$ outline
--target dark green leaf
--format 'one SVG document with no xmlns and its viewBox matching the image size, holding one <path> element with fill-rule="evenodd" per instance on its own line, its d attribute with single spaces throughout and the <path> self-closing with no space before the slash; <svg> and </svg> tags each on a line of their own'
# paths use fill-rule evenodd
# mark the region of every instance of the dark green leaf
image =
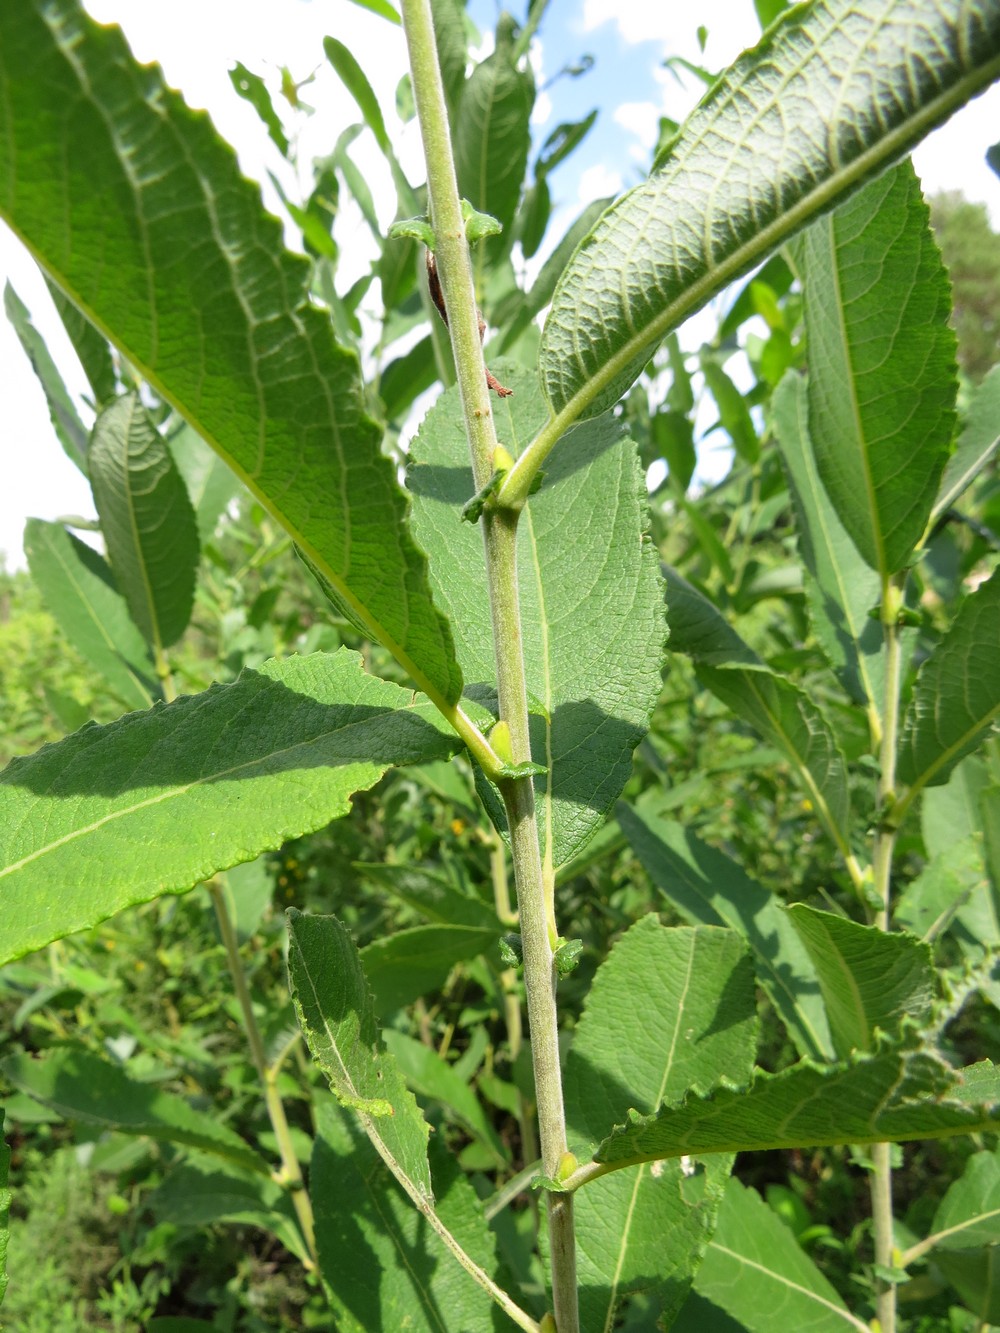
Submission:
<svg viewBox="0 0 1000 1333">
<path fill-rule="evenodd" d="M 1000 1156 L 995 1152 L 981 1151 L 967 1159 L 961 1178 L 953 1182 L 938 1207 L 927 1243 L 948 1250 L 963 1250 L 997 1243 L 1000 1239 Z"/>
<path fill-rule="evenodd" d="M 240 489 L 240 483 L 229 467 L 197 434 L 191 427 L 185 423 L 178 430 L 167 438 L 170 450 L 183 479 L 196 514 L 199 542 L 203 548 L 214 535 L 221 516 Z"/>
<path fill-rule="evenodd" d="M 355 100 L 380 149 L 387 154 L 391 151 L 382 113 L 376 97 L 366 76 L 348 47 L 336 39 L 328 36 L 324 40 L 324 51 L 328 59 L 342 81 Z"/>
<path fill-rule="evenodd" d="M 904 568 L 926 527 L 953 439 L 957 385 L 954 332 L 949 326 L 950 288 L 912 165 L 906 162 L 879 177 L 804 233 L 791 250 L 803 286 L 809 350 L 809 430 L 819 475 L 839 517 L 866 562 L 884 580 Z"/>
<path fill-rule="evenodd" d="M 186 1100 L 155 1085 L 134 1080 L 121 1068 L 76 1047 L 59 1047 L 36 1059 L 26 1055 L 11 1056 L 2 1062 L 4 1075 L 13 1085 L 65 1117 L 129 1134 L 143 1135 L 196 1148 L 231 1161 L 265 1176 L 271 1174 L 268 1164 L 236 1133 L 210 1113 L 195 1110 Z"/>
<path fill-rule="evenodd" d="M 429 600 L 424 558 L 411 541 L 393 462 L 381 453 L 378 428 L 365 414 L 356 356 L 335 345 L 327 316 L 308 301 L 309 263 L 282 250 L 279 223 L 262 210 L 256 189 L 240 175 L 234 153 L 216 137 L 203 113 L 192 112 L 163 83 L 159 69 L 137 65 L 116 28 L 94 25 L 73 0 L 0 7 L 0 212 L 26 240 L 52 278 L 109 337 L 163 398 L 171 402 L 224 458 L 368 623 L 370 635 L 387 645 L 415 681 L 438 699 L 456 700 L 462 687 L 447 627 Z"/>
<path fill-rule="evenodd" d="M 117 377 L 109 345 L 106 339 L 54 283 L 47 280 L 47 286 L 55 306 L 89 381 L 97 408 L 107 405 L 117 394 Z"/>
<path fill-rule="evenodd" d="M 490 930 L 465 925 L 439 924 L 415 927 L 388 935 L 366 946 L 361 952 L 362 962 L 380 1014 L 387 1015 L 420 997 L 441 990 L 454 966 L 487 952 L 496 943 L 500 929 Z"/>
<path fill-rule="evenodd" d="M 697 924 L 729 926 L 745 939 L 753 952 L 757 975 L 800 1053 L 824 1057 L 834 1053 L 814 966 L 777 898 L 750 877 L 737 864 L 676 823 L 639 812 L 620 802 L 616 809 L 618 821 L 654 883 L 687 920 Z"/>
<path fill-rule="evenodd" d="M 535 167 L 536 177 L 550 173 L 576 149 L 592 128 L 599 114 L 596 108 L 580 121 L 561 123 L 547 137 L 540 151 Z"/>
<path fill-rule="evenodd" d="M 30 314 L 9 282 L 5 284 L 4 297 L 5 311 L 40 383 L 45 396 L 51 421 L 64 451 L 69 459 L 86 475 L 88 433 L 81 422 L 75 406 L 43 340 L 31 321 Z"/>
<path fill-rule="evenodd" d="M 195 576 L 200 552 L 196 518 L 188 493 L 165 440 L 161 437 L 135 392 L 118 399 L 101 413 L 95 425 L 88 458 L 91 483 L 111 564 L 134 620 L 156 653 L 175 642 L 185 631 L 193 608 Z"/>
<path fill-rule="evenodd" d="M 244 672 L 236 682 L 100 727 L 91 726 L 29 758 L 13 761 L 0 776 L 0 872 L 5 908 L 0 937 L 0 961 L 6 961 L 160 894 L 185 891 L 204 878 L 326 824 L 349 809 L 351 793 L 372 786 L 394 764 L 444 757 L 455 746 L 430 704 L 414 702 L 412 692 L 364 674 L 359 656 L 344 649 L 335 654 L 293 657 Z"/>
<path fill-rule="evenodd" d="M 239 96 L 251 104 L 265 126 L 271 139 L 285 158 L 289 153 L 289 144 L 281 120 L 276 111 L 264 80 L 258 75 L 253 73 L 240 62 L 236 62 L 235 66 L 229 72 L 229 77 L 234 89 Z"/>
</svg>

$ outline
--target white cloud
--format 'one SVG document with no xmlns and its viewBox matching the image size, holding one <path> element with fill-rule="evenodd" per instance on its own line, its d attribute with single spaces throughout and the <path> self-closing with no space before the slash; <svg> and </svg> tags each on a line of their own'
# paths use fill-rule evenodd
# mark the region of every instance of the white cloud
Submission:
<svg viewBox="0 0 1000 1333">
<path fill-rule="evenodd" d="M 608 168 L 605 164 L 599 163 L 586 168 L 581 174 L 578 187 L 578 200 L 584 204 L 595 199 L 619 193 L 623 187 L 623 179 L 619 172 Z"/>
<path fill-rule="evenodd" d="M 659 118 L 663 114 L 660 108 L 651 101 L 624 103 L 615 109 L 613 120 L 636 138 L 644 149 L 651 150 L 657 142 L 659 129 Z"/>
</svg>

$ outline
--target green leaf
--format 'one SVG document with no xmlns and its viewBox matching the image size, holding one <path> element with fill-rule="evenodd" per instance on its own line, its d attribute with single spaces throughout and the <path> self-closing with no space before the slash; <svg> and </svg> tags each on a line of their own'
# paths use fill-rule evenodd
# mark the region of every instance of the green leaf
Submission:
<svg viewBox="0 0 1000 1333">
<path fill-rule="evenodd" d="M 135 392 L 119 398 L 101 413 L 95 425 L 88 457 L 91 485 L 111 564 L 136 624 L 157 652 L 175 642 L 187 628 L 193 606 L 195 578 L 200 553 L 196 517 L 183 480 L 166 445 Z"/>
<path fill-rule="evenodd" d="M 719 411 L 719 424 L 729 437 L 738 458 L 750 464 L 755 464 L 759 457 L 760 447 L 747 402 L 723 368 L 718 356 L 705 348 L 700 359 L 700 366 L 708 389 Z"/>
<path fill-rule="evenodd" d="M 975 1315 L 983 1327 L 1000 1323 L 1000 1246 L 993 1245 L 980 1250 L 958 1250 L 935 1253 L 935 1262 L 962 1297 L 963 1304 Z"/>
<path fill-rule="evenodd" d="M 709 928 L 665 928 L 651 914 L 640 920 L 615 944 L 597 972 L 567 1058 L 564 1084 L 570 1148 L 581 1156 L 633 1107 L 654 1110 L 663 1100 L 679 1098 L 688 1087 L 709 1088 L 723 1078 L 750 1078 L 757 1035 L 753 972 L 742 939 L 732 931 Z M 593 1182 L 576 1194 L 574 1206 L 583 1328 L 611 1328 L 630 1292 L 645 1291 L 666 1323 L 683 1302 L 712 1227 L 730 1163 L 717 1163 L 685 1173 L 678 1162 L 663 1170 L 613 1174 Z M 670 1247 L 665 1255 L 663 1237 L 670 1235 Z M 642 977 L 640 997 L 635 980 Z"/>
<path fill-rule="evenodd" d="M 974 389 L 968 407 L 963 428 L 958 438 L 954 452 L 947 462 L 929 520 L 930 526 L 955 503 L 995 454 L 1000 443 L 1000 367 L 994 367 Z"/>
<path fill-rule="evenodd" d="M 445 1062 L 434 1048 L 392 1029 L 386 1029 L 383 1034 L 386 1045 L 411 1088 L 422 1097 L 438 1101 L 464 1129 L 488 1149 L 502 1169 L 509 1169 L 510 1154 L 484 1112 L 478 1097 L 465 1079 L 452 1066 Z"/>
<path fill-rule="evenodd" d="M 961 9 L 911 0 L 824 0 L 791 10 L 715 84 L 679 132 L 661 169 L 618 201 L 603 217 L 562 277 L 544 330 L 539 371 L 552 412 L 569 420 L 606 411 L 642 371 L 655 345 L 671 330 L 812 219 L 904 153 L 928 131 L 995 78 L 1000 70 L 1000 13 L 986 0 Z"/>
<path fill-rule="evenodd" d="M 1000 1239 L 1000 1153 L 983 1151 L 974 1154 L 966 1162 L 961 1177 L 950 1185 L 936 1212 L 930 1233 L 921 1248 L 932 1246 L 950 1250 L 962 1250 L 997 1243 Z"/>
<path fill-rule="evenodd" d="M 825 654 L 854 701 L 881 711 L 884 689 L 883 631 L 879 623 L 868 614 L 882 600 L 878 574 L 866 563 L 841 522 L 819 477 L 808 421 L 808 391 L 806 379 L 792 370 L 784 376 L 773 397 L 773 420 L 795 510 L 800 554 L 808 572 L 806 592 L 813 628 Z"/>
<path fill-rule="evenodd" d="M 354 868 L 367 879 L 386 889 L 401 901 L 434 922 L 450 925 L 461 925 L 499 934 L 500 926 L 494 910 L 479 898 L 462 893 L 444 876 L 430 871 L 423 865 L 410 862 L 395 864 L 371 862 L 357 862 Z M 468 795 L 461 786 L 460 790 L 467 803 Z"/>
<path fill-rule="evenodd" d="M 820 983 L 837 1055 L 844 1058 L 856 1050 L 875 1050 L 877 1030 L 893 1038 L 900 1037 L 902 1021 L 908 1016 L 920 1022 L 929 1013 L 935 995 L 933 957 L 928 945 L 911 935 L 900 932 L 890 933 L 800 904 L 794 904 L 787 910 L 812 959 Z"/>
<path fill-rule="evenodd" d="M 191 427 L 184 423 L 181 428 L 168 437 L 169 447 L 185 485 L 196 515 L 199 543 L 202 548 L 213 538 L 221 516 L 240 489 L 239 481 L 231 470 Z"/>
<path fill-rule="evenodd" d="M 43 339 L 32 324 L 30 313 L 21 301 L 11 284 L 6 282 L 4 292 L 5 312 L 27 356 L 43 390 L 53 426 L 64 452 L 83 474 L 87 475 L 87 451 L 88 433 L 80 419 L 75 406 Z"/>
<path fill-rule="evenodd" d="M 449 116 L 453 129 L 466 78 L 466 68 L 468 57 L 465 5 L 463 0 L 431 0 L 431 6 L 435 39 Z"/>
<path fill-rule="evenodd" d="M 873 181 L 835 211 L 808 229 L 792 248 L 793 261 L 803 285 L 809 353 L 809 426 L 818 473 L 837 513 L 865 561 L 884 581 L 906 566 L 927 525 L 953 438 L 957 384 L 954 331 L 949 327 L 950 288 L 912 165 L 905 162 Z"/>
<path fill-rule="evenodd" d="M 671 566 L 663 566 L 667 592 L 667 616 L 670 650 L 686 653 L 700 664 L 723 667 L 740 667 L 767 672 L 767 667 L 721 614 L 715 605 Z"/>
<path fill-rule="evenodd" d="M 352 0 L 358 6 L 384 18 L 397 25 L 401 25 L 401 18 L 395 7 L 386 0 Z"/>
<path fill-rule="evenodd" d="M 680 824 L 637 811 L 621 801 L 616 809 L 617 819 L 652 881 L 685 919 L 695 924 L 730 926 L 746 940 L 753 953 L 757 976 L 800 1053 L 820 1057 L 832 1057 L 833 1045 L 813 963 L 777 898 L 749 876 L 731 859 L 707 845 Z"/>
<path fill-rule="evenodd" d="M 561 122 L 547 137 L 539 153 L 535 168 L 536 177 L 544 176 L 551 172 L 575 150 L 593 127 L 598 115 L 598 111 L 595 107 L 587 116 L 576 122 Z"/>
<path fill-rule="evenodd" d="M 710 1316 L 715 1309 L 724 1311 L 737 1322 L 731 1326 L 754 1333 L 772 1333 L 776 1328 L 806 1330 L 810 1333 L 843 1333 L 848 1329 L 868 1333 L 869 1325 L 851 1315 L 839 1295 L 800 1246 L 791 1230 L 756 1192 L 733 1179 L 728 1183 L 716 1227 L 695 1280 L 695 1297 L 673 1326 L 675 1333 L 691 1333 L 711 1327 Z M 710 1310 L 704 1310 L 701 1301 L 712 1303 Z"/>
<path fill-rule="evenodd" d="M 95 403 L 99 409 L 111 402 L 117 394 L 117 375 L 108 342 L 56 285 L 47 280 L 47 286 L 57 311 L 76 352 L 92 389 Z"/>
<path fill-rule="evenodd" d="M 381 110 L 373 90 L 366 76 L 352 53 L 341 41 L 329 36 L 324 39 L 323 46 L 327 58 L 356 102 L 379 147 L 384 154 L 391 154 L 391 149 Z"/>
<path fill-rule="evenodd" d="M 4 1076 L 16 1087 L 68 1119 L 77 1120 L 130 1134 L 142 1135 L 195 1148 L 226 1159 L 267 1177 L 271 1167 L 237 1134 L 212 1115 L 194 1109 L 185 1099 L 151 1084 L 136 1081 L 121 1068 L 78 1048 L 66 1046 L 51 1050 L 43 1056 L 13 1055 L 1 1062 Z"/>
<path fill-rule="evenodd" d="M 694 1153 L 731 1152 L 938 1138 L 1000 1128 L 1000 1105 L 995 1094 L 986 1102 L 971 1103 L 957 1095 L 962 1076 L 929 1052 L 888 1048 L 876 1054 L 859 1056 L 838 1065 L 820 1066 L 808 1059 L 775 1076 L 759 1070 L 749 1089 L 724 1087 L 704 1097 L 691 1095 L 675 1106 L 663 1106 L 657 1114 L 633 1116 L 600 1144 L 594 1160 L 617 1167 Z"/>
<path fill-rule="evenodd" d="M 500 932 L 466 925 L 439 924 L 413 927 L 376 940 L 361 951 L 362 962 L 380 1014 L 386 1015 L 422 996 L 440 991 L 455 966 L 485 953 L 495 944 Z"/>
<path fill-rule="evenodd" d="M 282 250 L 280 224 L 263 211 L 256 188 L 240 174 L 235 155 L 215 134 L 203 113 L 193 112 L 164 84 L 159 69 L 134 62 L 118 29 L 92 23 L 73 0 L 3 6 L 0 12 L 0 213 L 31 248 L 51 277 L 154 387 L 230 465 L 410 674 L 433 698 L 454 702 L 462 689 L 448 628 L 430 601 L 424 557 L 412 543 L 393 462 L 380 451 L 380 430 L 364 413 L 357 358 L 334 342 L 328 316 L 308 301 L 309 263 Z"/>
<path fill-rule="evenodd" d="M 461 1328 L 464 1333 L 494 1333 L 494 1317 L 490 1298 L 455 1261 L 397 1187 L 390 1174 L 347 1113 L 326 1097 L 317 1101 L 317 1135 L 310 1173 L 320 1268 L 340 1333 L 369 1333 L 376 1329 L 406 1329 L 408 1333 L 441 1333 L 444 1328 Z M 483 1268 L 491 1272 L 496 1263 L 494 1245 L 473 1188 L 453 1160 L 442 1154 L 434 1173 L 436 1207 L 441 1221 Z"/>
<path fill-rule="evenodd" d="M 104 678 L 112 692 L 129 709 L 149 708 L 158 694 L 155 671 L 146 645 L 114 583 L 112 572 L 103 558 L 60 525 L 29 518 L 25 529 L 24 548 L 31 575 L 56 621 L 73 646 Z"/>
<path fill-rule="evenodd" d="M 121 909 L 169 892 L 183 892 L 215 872 L 272 849 L 347 812 L 352 792 L 371 787 L 391 765 L 443 757 L 455 746 L 430 704 L 414 702 L 412 692 L 365 675 L 359 655 L 342 649 L 335 654 L 271 661 L 228 684 L 100 727 L 91 726 L 33 756 L 13 761 L 0 776 L 0 878 L 6 907 L 0 934 L 0 961 L 5 962 L 71 932 L 90 927 Z"/>
<path fill-rule="evenodd" d="M 979 838 L 982 828 L 979 812 L 981 798 L 990 781 L 989 773 L 982 759 L 973 755 L 960 762 L 953 770 L 946 785 L 928 788 L 923 794 L 920 811 L 921 831 L 928 854 L 933 858 L 951 848 L 954 844 L 970 838 Z"/>
<path fill-rule="evenodd" d="M 438 369 L 432 336 L 427 336 L 414 345 L 408 352 L 390 362 L 382 373 L 379 383 L 379 393 L 382 399 L 385 417 L 390 423 L 402 417 L 417 397 L 437 382 Z"/>
<path fill-rule="evenodd" d="M 964 600 L 948 633 L 921 667 L 907 713 L 898 756 L 897 778 L 913 790 L 946 782 L 958 761 L 981 743 L 1000 713 L 1000 573 L 996 573 Z"/>
<path fill-rule="evenodd" d="M 935 940 L 955 923 L 959 939 L 967 931 L 977 945 L 987 947 L 1000 942 L 1000 931 L 991 902 L 987 908 L 988 915 L 993 917 L 993 928 L 983 931 L 984 915 L 975 899 L 990 895 L 979 835 L 961 836 L 957 829 L 953 841 L 934 855 L 915 878 L 909 882 L 898 896 L 893 914 L 893 923 L 930 941 Z M 968 910 L 975 912 L 976 930 L 968 931 Z"/>
<path fill-rule="evenodd" d="M 510 47 L 498 41 L 497 50 L 474 69 L 464 86 L 455 122 L 454 143 L 455 165 L 460 195 L 467 199 L 475 210 L 496 217 L 508 235 L 516 212 L 530 147 L 530 118 L 535 96 L 534 79 L 529 69 L 519 70 L 511 60 Z M 485 257 L 496 252 L 496 245 L 502 242 L 481 246 L 472 257 L 478 273 L 483 274 Z"/>
<path fill-rule="evenodd" d="M 265 82 L 260 76 L 252 72 L 239 61 L 229 72 L 229 77 L 236 94 L 251 104 L 265 126 L 269 136 L 283 156 L 289 157 L 289 143 L 280 118 L 276 111 Z"/>
<path fill-rule="evenodd" d="M 695 669 L 698 679 L 750 726 L 784 753 L 808 794 L 814 808 L 828 833 L 845 856 L 850 855 L 848 835 L 851 826 L 850 795 L 846 762 L 830 724 L 806 692 L 785 678 L 764 672 L 740 669 L 722 669 L 700 665 Z"/>
<path fill-rule="evenodd" d="M 195 1155 L 170 1170 L 160 1185 L 144 1198 L 144 1205 L 157 1221 L 165 1221 L 179 1227 L 202 1228 L 221 1222 L 259 1227 L 276 1236 L 288 1251 L 304 1262 L 309 1262 L 309 1255 L 298 1227 L 288 1193 L 271 1180 L 218 1163 L 209 1163 Z"/>
<path fill-rule="evenodd" d="M 645 732 L 660 689 L 664 611 L 655 550 L 642 534 L 645 517 L 645 490 L 634 447 L 617 422 L 608 417 L 574 432 L 551 454 L 542 486 L 522 515 L 518 528 L 519 584 L 528 691 L 542 714 L 532 718 L 532 754 L 549 771 L 535 782 L 543 850 L 550 872 L 573 857 L 596 831 L 630 775 L 632 751 Z M 458 520 L 463 503 L 475 492 L 456 388 L 440 397 L 412 443 L 408 483 L 414 495 L 414 529 L 430 556 L 435 595 L 454 616 L 458 657 L 467 681 L 495 690 L 492 633 L 480 531 Z M 493 407 L 500 441 L 514 454 L 531 436 L 545 414 L 533 374 L 509 362 L 492 366 L 515 393 Z"/>
</svg>

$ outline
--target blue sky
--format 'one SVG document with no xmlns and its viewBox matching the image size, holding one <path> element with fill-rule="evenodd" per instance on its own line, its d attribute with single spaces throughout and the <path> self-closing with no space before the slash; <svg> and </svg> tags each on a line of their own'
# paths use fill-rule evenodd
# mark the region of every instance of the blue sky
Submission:
<svg viewBox="0 0 1000 1333">
<path fill-rule="evenodd" d="M 349 45 L 369 76 L 393 127 L 394 92 L 406 62 L 401 31 L 346 0 L 173 0 L 169 8 L 140 0 L 86 0 L 88 10 L 101 22 L 120 22 L 139 60 L 161 60 L 168 80 L 194 105 L 208 108 L 220 132 L 236 147 L 246 174 L 263 181 L 268 168 L 282 170 L 294 197 L 295 186 L 251 108 L 233 93 L 226 70 L 238 59 L 277 86 L 279 66 L 287 63 L 298 79 L 318 68 L 316 82 L 303 92 L 318 113 L 301 124 L 302 194 L 307 190 L 310 158 L 330 150 L 341 128 L 358 119 L 355 107 L 322 57 L 322 37 L 329 32 Z M 560 120 L 577 120 L 599 106 L 599 120 L 581 148 L 552 178 L 553 195 L 563 206 L 551 232 L 556 240 L 584 199 L 631 185 L 646 173 L 659 113 L 681 118 L 701 94 L 696 80 L 679 83 L 662 67 L 666 55 L 680 55 L 719 70 L 756 38 L 758 30 L 751 0 L 701 0 L 697 8 L 640 0 L 552 0 L 541 31 L 540 86 L 568 62 L 591 53 L 595 67 L 580 79 L 560 78 L 539 100 L 535 134 L 539 144 Z M 0 545 L 11 567 L 22 564 L 21 537 L 25 518 L 92 512 L 88 488 L 56 443 L 42 395 L 5 320 L 0 317 L 0 382 L 4 387 L 3 483 L 0 487 Z M 970 197 L 984 199 L 1000 226 L 1000 184 L 983 165 L 983 151 L 1000 136 L 1000 89 L 995 88 L 930 140 L 916 155 L 917 168 L 929 188 L 963 188 Z M 72 390 L 84 392 L 84 381 L 32 262 L 0 223 L 0 282 L 9 277 L 33 314 Z M 358 216 L 347 209 L 338 224 L 342 249 L 365 268 L 367 237 Z M 392 219 L 394 196 L 383 162 L 371 149 L 364 164 L 386 222 Z M 413 125 L 400 133 L 400 154 L 413 180 L 421 179 L 419 144 Z M 492 0 L 470 0 L 470 13 L 485 34 L 491 31 L 500 7 Z M 695 31 L 700 22 L 709 30 L 706 50 L 700 54 Z M 528 0 L 514 0 L 514 14 L 522 18 Z M 360 161 L 366 136 L 356 142 Z"/>
</svg>

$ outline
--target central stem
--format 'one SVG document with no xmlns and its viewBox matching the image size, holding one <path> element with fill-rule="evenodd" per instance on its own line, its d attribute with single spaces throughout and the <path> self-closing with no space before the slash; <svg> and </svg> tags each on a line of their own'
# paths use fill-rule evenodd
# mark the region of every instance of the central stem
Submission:
<svg viewBox="0 0 1000 1333">
<path fill-rule="evenodd" d="M 402 10 L 416 107 L 426 158 L 430 220 L 434 232 L 436 261 L 446 307 L 476 491 L 486 485 L 493 472 L 497 439 L 485 371 L 469 253 L 457 184 L 429 0 L 403 0 Z M 543 1167 L 546 1176 L 556 1176 L 567 1148 L 559 1058 L 553 944 L 549 934 L 532 778 L 502 779 L 500 785 L 508 820 L 523 949 L 524 976 Z M 514 763 L 531 760 L 516 559 L 517 511 L 486 508 L 482 518 L 496 664 L 500 718 L 508 724 Z M 554 1312 L 558 1333 L 579 1333 L 571 1195 L 547 1195 Z"/>
</svg>

